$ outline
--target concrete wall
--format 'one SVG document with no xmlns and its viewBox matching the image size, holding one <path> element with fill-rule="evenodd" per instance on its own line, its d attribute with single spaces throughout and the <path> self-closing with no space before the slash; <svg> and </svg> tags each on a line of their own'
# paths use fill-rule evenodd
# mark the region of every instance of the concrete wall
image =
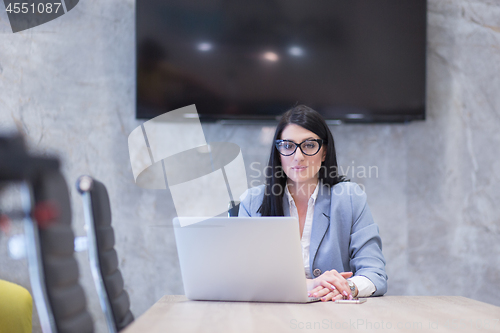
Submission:
<svg viewBox="0 0 500 333">
<path fill-rule="evenodd" d="M 427 121 L 401 125 L 342 125 L 333 127 L 340 163 L 351 179 L 365 185 L 369 204 L 382 236 L 389 278 L 389 295 L 459 295 L 500 305 L 500 212 L 497 206 L 500 201 L 500 160 L 498 156 L 500 119 L 500 3 L 494 0 L 429 0 L 428 20 Z M 130 294 L 133 314 L 139 316 L 164 294 L 182 294 L 183 290 L 171 224 L 175 212 L 169 191 L 142 190 L 134 184 L 128 154 L 127 135 L 142 122 L 135 120 L 134 0 L 81 0 L 77 7 L 61 18 L 30 30 L 15 34 L 11 32 L 5 11 L 0 3 L 0 131 L 20 131 L 25 134 L 30 150 L 42 154 L 56 154 L 62 158 L 63 172 L 71 189 L 75 234 L 84 236 L 82 204 L 73 184 L 80 174 L 89 174 L 106 183 L 111 198 L 117 247 L 126 288 Z M 239 144 L 243 152 L 250 181 L 259 182 L 258 172 L 249 168 L 252 162 L 265 164 L 274 128 L 258 126 L 203 124 L 207 141 L 229 141 Z M 9 259 L 7 253 L 7 237 L 0 237 L 0 278 L 16 282 L 30 289 L 26 261 Z M 106 331 L 91 278 L 85 251 L 77 255 L 90 309 L 99 331 Z M 373 166 L 371 178 L 356 174 L 359 167 Z M 22 233 L 22 229 L 17 222 L 10 234 Z M 35 311 L 34 332 L 40 331 Z"/>
</svg>

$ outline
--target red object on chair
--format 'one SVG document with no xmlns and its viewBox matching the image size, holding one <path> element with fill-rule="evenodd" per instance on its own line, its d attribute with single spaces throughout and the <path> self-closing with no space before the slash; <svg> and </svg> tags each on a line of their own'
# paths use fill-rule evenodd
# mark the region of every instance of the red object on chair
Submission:
<svg viewBox="0 0 500 333">
<path fill-rule="evenodd" d="M 40 228 L 44 229 L 55 223 L 60 214 L 56 203 L 48 201 L 46 202 L 41 202 L 37 204 L 33 212 L 33 217 L 37 222 Z"/>
</svg>

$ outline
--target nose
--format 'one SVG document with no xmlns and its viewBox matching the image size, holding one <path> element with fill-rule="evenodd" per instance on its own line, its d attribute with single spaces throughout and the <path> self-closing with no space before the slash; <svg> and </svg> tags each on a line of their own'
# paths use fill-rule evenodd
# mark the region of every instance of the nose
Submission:
<svg viewBox="0 0 500 333">
<path fill-rule="evenodd" d="M 303 160 L 305 157 L 300 148 L 301 147 L 297 147 L 297 148 L 294 154 L 294 159 L 297 160 Z"/>
</svg>

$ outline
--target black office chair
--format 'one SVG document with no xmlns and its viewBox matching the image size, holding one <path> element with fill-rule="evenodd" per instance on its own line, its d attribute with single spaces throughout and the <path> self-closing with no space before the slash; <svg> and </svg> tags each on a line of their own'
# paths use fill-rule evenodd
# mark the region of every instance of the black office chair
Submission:
<svg viewBox="0 0 500 333">
<path fill-rule="evenodd" d="M 94 279 L 101 306 L 106 318 L 109 332 L 116 332 L 122 330 L 135 319 L 130 310 L 130 302 L 128 294 L 124 289 L 124 282 L 121 272 L 118 267 L 118 259 L 117 254 L 114 248 L 115 243 L 114 232 L 111 224 L 112 218 L 109 198 L 105 185 L 89 176 L 81 176 L 77 181 L 77 189 L 82 196 L 84 208 L 85 220 L 87 231 L 89 258 Z"/>
<path fill-rule="evenodd" d="M 20 216 L 23 220 L 26 251 L 30 281 L 32 288 L 32 293 L 40 320 L 41 327 L 44 333 L 82 333 L 93 332 L 93 322 L 86 308 L 86 300 L 84 292 L 78 281 L 79 272 L 77 263 L 73 255 L 74 251 L 74 236 L 71 226 L 71 211 L 68 191 L 66 183 L 59 170 L 59 161 L 53 158 L 31 156 L 27 153 L 22 138 L 18 136 L 0 136 L 0 182 L 22 182 L 22 212 L 14 212 L 10 215 L 16 218 Z"/>
<path fill-rule="evenodd" d="M 77 262 L 73 255 L 74 251 L 74 236 L 71 226 L 71 211 L 68 190 L 64 179 L 58 170 L 41 173 L 32 184 L 26 183 L 23 187 L 23 208 L 25 212 L 24 224 L 29 271 L 33 294 L 43 332 L 59 333 L 94 332 L 92 319 L 87 311 L 85 293 L 78 280 L 79 272 Z"/>
<path fill-rule="evenodd" d="M 231 201 L 229 205 L 228 212 L 228 217 L 238 217 L 240 202 L 238 201 Z"/>
</svg>

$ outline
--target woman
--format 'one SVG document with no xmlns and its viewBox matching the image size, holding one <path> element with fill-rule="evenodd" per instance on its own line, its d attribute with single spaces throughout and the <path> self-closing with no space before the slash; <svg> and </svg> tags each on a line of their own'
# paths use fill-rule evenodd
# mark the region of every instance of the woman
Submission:
<svg viewBox="0 0 500 333">
<path fill-rule="evenodd" d="M 286 112 L 282 117 L 276 130 L 268 166 L 266 170 L 266 184 L 250 189 L 240 205 L 239 216 L 290 216 L 298 218 L 304 263 L 310 296 L 320 297 L 324 301 L 383 295 L 387 289 L 387 278 L 378 227 L 374 222 L 366 202 L 366 195 L 357 184 L 348 182 L 343 176 L 339 176 L 333 137 L 329 129 L 321 115 L 307 106 L 299 105 Z"/>
</svg>

